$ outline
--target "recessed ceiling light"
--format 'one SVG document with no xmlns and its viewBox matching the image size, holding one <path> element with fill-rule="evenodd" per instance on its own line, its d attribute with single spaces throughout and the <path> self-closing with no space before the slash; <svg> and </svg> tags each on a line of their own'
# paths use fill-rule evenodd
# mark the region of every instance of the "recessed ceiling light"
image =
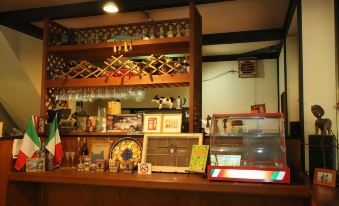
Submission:
<svg viewBox="0 0 339 206">
<path fill-rule="evenodd" d="M 116 4 L 113 0 L 108 0 L 110 1 L 106 1 L 103 6 L 103 10 L 108 13 L 117 13 L 119 10 Z"/>
</svg>

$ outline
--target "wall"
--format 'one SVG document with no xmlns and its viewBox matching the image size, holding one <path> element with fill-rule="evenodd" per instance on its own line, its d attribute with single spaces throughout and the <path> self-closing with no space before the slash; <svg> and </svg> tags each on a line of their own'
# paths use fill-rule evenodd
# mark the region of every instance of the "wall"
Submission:
<svg viewBox="0 0 339 206">
<path fill-rule="evenodd" d="M 210 81 L 203 82 L 202 93 L 202 114 L 204 118 L 209 114 L 218 113 L 241 113 L 250 112 L 250 105 L 264 103 L 266 104 L 267 112 L 277 112 L 278 108 L 277 89 L 277 70 L 276 68 L 277 64 L 276 60 L 258 60 L 258 78 L 239 78 L 237 73 L 228 73 L 221 77 Z M 229 61 L 227 62 L 223 62 L 203 63 L 203 80 L 209 79 L 227 71 L 238 70 L 238 61 Z"/>
<path fill-rule="evenodd" d="M 315 118 L 310 111 L 311 105 L 317 104 L 322 106 L 325 111 L 325 118 L 330 118 L 334 122 L 336 122 L 336 111 L 333 107 L 336 102 L 336 88 L 335 65 L 335 37 L 334 14 L 334 0 L 302 0 L 302 32 L 303 54 L 304 103 L 305 133 L 305 142 L 308 143 L 308 134 L 314 134 L 314 124 Z M 306 167 L 308 170 L 308 149 L 305 150 L 306 163 Z M 337 130 L 337 125 L 334 123 L 332 129 L 335 135 Z"/>
<path fill-rule="evenodd" d="M 0 26 L 0 59 L 1 63 L 0 68 L 1 73 L 0 78 L 0 100 L 13 119 L 15 120 L 20 129 L 24 130 L 29 116 L 33 114 L 39 114 L 40 96 L 41 74 L 42 41 L 21 33 L 15 31 L 6 27 Z"/>
</svg>

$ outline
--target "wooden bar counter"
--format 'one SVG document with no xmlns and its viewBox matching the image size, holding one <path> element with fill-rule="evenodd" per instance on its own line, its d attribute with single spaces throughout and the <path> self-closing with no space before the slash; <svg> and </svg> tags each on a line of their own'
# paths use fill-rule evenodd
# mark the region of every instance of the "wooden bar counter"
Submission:
<svg viewBox="0 0 339 206">
<path fill-rule="evenodd" d="M 209 204 L 220 205 L 310 205 L 310 193 L 308 188 L 304 185 L 286 185 L 251 183 L 211 182 L 199 175 L 156 173 L 149 175 L 140 175 L 136 173 L 131 174 L 125 173 L 87 173 L 77 172 L 71 169 L 60 169 L 52 172 L 38 173 L 24 173 L 10 172 L 8 176 L 9 186 L 7 205 L 121 205 L 153 205 L 157 204 L 166 205 L 205 205 Z"/>
</svg>

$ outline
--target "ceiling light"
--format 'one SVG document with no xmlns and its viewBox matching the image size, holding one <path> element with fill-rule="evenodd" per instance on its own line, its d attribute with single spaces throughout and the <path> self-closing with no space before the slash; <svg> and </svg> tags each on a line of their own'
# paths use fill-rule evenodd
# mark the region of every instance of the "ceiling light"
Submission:
<svg viewBox="0 0 339 206">
<path fill-rule="evenodd" d="M 116 4 L 113 0 L 109 0 L 105 2 L 103 6 L 103 10 L 108 13 L 117 13 L 119 10 Z"/>
</svg>

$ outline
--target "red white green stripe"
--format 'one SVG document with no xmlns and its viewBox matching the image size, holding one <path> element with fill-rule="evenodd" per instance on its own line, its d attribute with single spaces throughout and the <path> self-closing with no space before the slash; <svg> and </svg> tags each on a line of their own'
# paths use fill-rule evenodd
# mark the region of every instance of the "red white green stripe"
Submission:
<svg viewBox="0 0 339 206">
<path fill-rule="evenodd" d="M 30 158 L 37 157 L 39 149 L 41 148 L 41 143 L 34 125 L 34 122 L 33 115 L 29 120 L 25 135 L 24 134 L 23 140 L 15 165 L 15 169 L 19 171 L 20 170 L 25 166 L 26 162 L 27 159 Z"/>
<path fill-rule="evenodd" d="M 54 157 L 54 164 L 55 166 L 59 166 L 61 163 L 61 159 L 63 156 L 63 152 L 60 137 L 57 121 L 57 116 L 55 116 L 51 127 L 51 131 L 46 142 L 46 147 L 45 147 Z"/>
<path fill-rule="evenodd" d="M 211 169 L 210 174 L 211 177 L 216 178 L 216 177 L 221 178 L 243 179 L 265 180 L 271 180 L 280 181 L 284 179 L 286 172 L 284 171 L 273 171 L 255 170 L 251 170 L 231 169 Z"/>
</svg>

